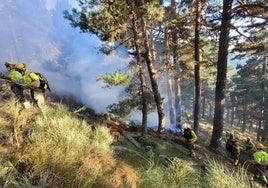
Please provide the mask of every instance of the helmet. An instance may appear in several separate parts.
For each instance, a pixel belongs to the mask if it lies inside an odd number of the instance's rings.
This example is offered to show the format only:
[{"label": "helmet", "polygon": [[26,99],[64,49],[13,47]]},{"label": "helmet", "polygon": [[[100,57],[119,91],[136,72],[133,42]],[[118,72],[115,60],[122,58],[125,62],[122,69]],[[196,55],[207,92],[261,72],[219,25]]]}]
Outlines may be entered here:
[{"label": "helmet", "polygon": [[9,62],[5,62],[5,66],[8,68],[9,67],[14,67],[15,65],[16,64],[10,61]]},{"label": "helmet", "polygon": [[262,150],[266,148],[263,144],[259,143],[257,144],[256,145],[256,149],[258,150]]},{"label": "helmet", "polygon": [[15,68],[19,70],[25,70],[26,66],[24,63],[19,63],[17,64],[16,64]]}]

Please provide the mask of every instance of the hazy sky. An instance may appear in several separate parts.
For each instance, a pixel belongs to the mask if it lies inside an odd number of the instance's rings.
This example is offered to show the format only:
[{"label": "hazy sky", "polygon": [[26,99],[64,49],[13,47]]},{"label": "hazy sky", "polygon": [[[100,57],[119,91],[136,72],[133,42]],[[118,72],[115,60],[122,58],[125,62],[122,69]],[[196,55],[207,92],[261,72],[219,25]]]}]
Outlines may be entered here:
[{"label": "hazy sky", "polygon": [[78,3],[77,0],[44,0],[45,4],[45,7],[49,10],[55,9],[56,5],[59,1],[64,1],[68,2],[69,5],[73,7],[77,7]]}]

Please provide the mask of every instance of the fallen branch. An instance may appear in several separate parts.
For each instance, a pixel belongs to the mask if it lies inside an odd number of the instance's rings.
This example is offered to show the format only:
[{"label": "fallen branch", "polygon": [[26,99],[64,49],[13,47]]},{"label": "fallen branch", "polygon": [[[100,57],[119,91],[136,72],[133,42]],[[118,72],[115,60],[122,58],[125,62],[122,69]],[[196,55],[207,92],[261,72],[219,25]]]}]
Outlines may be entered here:
[{"label": "fallen branch", "polygon": [[128,125],[114,118],[112,118],[107,114],[104,115],[105,117],[107,127],[111,129],[111,128],[116,129],[126,138],[134,145],[138,148],[142,147],[141,146],[140,143],[139,143],[129,134],[125,131],[124,132],[124,128],[130,127]]},{"label": "fallen branch", "polygon": [[126,138],[133,144],[138,148],[142,147],[141,146],[140,143],[139,143],[129,134],[125,131],[121,129],[120,130],[121,134]]},{"label": "fallen branch", "polygon": [[114,150],[128,152],[132,154],[134,154],[144,159],[145,160],[147,159],[145,158],[144,157],[144,156],[138,152],[134,150],[132,150],[128,148],[120,146],[112,146],[113,151]]}]

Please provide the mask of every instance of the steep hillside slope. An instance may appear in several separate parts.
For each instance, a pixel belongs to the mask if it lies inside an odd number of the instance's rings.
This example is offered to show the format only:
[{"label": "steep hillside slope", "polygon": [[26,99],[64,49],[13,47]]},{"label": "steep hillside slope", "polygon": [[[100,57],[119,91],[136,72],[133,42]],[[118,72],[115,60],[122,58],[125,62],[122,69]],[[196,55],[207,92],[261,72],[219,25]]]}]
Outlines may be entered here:
[{"label": "steep hillside slope", "polygon": [[[53,95],[48,95],[47,107],[41,111],[37,108],[24,108],[18,104],[8,86],[9,85],[1,85],[0,100],[0,185],[4,187],[50,187],[155,187],[221,187],[222,185],[248,187],[248,181],[242,168],[233,166],[227,157],[223,146],[219,151],[210,151],[209,146],[212,125],[202,120],[200,132],[196,146],[197,158],[192,158],[181,135],[170,133],[157,134],[154,130],[148,129],[148,137],[144,139],[140,137],[140,126],[130,126],[121,121],[102,114],[97,114],[92,110],[75,101],[70,97],[61,97]],[[220,173],[221,179],[216,179]]]}]

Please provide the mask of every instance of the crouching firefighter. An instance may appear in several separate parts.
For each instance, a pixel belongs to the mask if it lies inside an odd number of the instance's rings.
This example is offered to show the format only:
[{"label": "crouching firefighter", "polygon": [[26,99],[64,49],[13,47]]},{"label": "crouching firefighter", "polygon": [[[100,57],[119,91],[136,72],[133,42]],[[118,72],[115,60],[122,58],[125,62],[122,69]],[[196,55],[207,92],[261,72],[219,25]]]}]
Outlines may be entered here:
[{"label": "crouching firefighter", "polygon": [[193,157],[196,157],[196,155],[194,151],[195,145],[194,145],[197,140],[197,136],[196,136],[195,132],[188,127],[184,129],[184,135],[183,135],[186,141],[187,146],[190,151],[190,155]]},{"label": "crouching firefighter", "polygon": [[34,104],[35,105],[40,108],[43,108],[45,105],[45,92],[47,88],[50,92],[50,90],[49,86],[46,80],[41,74],[29,71],[30,70],[26,70],[25,64],[21,63],[18,63],[15,68],[21,72],[22,73],[25,85],[25,87],[30,89],[30,94]]}]

